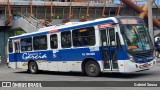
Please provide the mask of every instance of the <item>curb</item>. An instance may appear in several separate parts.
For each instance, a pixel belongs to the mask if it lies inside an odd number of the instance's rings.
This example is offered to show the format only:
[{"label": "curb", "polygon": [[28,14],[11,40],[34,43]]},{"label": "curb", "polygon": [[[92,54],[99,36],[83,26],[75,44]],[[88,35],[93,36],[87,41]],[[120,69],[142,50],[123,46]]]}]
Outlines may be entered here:
[{"label": "curb", "polygon": [[0,65],[7,65],[7,63],[2,63],[1,61]]},{"label": "curb", "polygon": [[160,63],[159,59],[157,62],[156,60],[156,63]]},{"label": "curb", "polygon": [[160,58],[156,58],[156,63],[160,63]]}]

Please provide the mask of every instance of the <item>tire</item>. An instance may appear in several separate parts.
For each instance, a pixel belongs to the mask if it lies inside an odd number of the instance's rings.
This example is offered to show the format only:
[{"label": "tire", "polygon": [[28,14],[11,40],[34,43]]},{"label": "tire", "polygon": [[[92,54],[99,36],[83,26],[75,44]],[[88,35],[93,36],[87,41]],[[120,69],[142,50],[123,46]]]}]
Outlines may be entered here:
[{"label": "tire", "polygon": [[27,72],[30,73],[29,69],[27,69]]},{"label": "tire", "polygon": [[29,63],[29,72],[32,74],[37,74],[39,72],[38,67],[36,62],[32,61]]},{"label": "tire", "polygon": [[88,61],[85,65],[85,71],[88,76],[94,77],[99,76],[100,72],[100,68],[98,63],[92,60],[90,61]]}]

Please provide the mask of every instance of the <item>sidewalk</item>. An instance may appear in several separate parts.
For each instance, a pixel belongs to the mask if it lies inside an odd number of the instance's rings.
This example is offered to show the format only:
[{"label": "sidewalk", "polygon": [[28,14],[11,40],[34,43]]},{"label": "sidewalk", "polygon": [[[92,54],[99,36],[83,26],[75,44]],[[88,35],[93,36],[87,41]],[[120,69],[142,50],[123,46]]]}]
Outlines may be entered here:
[{"label": "sidewalk", "polygon": [[157,63],[160,63],[160,58],[157,58]]}]

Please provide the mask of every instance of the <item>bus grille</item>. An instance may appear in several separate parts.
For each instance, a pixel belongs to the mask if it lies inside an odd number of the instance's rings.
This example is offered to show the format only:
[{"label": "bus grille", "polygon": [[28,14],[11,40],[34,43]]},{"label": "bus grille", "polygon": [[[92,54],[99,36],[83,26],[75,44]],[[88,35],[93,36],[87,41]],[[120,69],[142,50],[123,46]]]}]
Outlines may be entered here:
[{"label": "bus grille", "polygon": [[134,53],[133,55],[138,58],[149,57],[153,54],[152,53],[151,51],[146,51],[148,52],[144,52]]}]

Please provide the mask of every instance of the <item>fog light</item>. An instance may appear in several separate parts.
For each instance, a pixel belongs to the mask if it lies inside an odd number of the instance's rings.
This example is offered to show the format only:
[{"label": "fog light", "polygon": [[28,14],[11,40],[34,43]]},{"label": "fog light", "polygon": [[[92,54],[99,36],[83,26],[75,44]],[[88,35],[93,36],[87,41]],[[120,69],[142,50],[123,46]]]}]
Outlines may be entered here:
[{"label": "fog light", "polygon": [[120,64],[120,66],[123,66],[123,64]]},{"label": "fog light", "polygon": [[134,62],[134,59],[132,58],[129,59],[131,60],[129,61]]},{"label": "fog light", "polygon": [[129,59],[131,62],[135,62],[133,56],[129,54],[128,53]]}]

